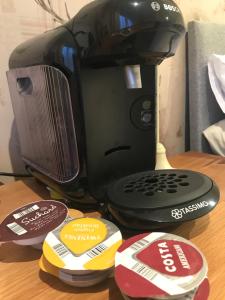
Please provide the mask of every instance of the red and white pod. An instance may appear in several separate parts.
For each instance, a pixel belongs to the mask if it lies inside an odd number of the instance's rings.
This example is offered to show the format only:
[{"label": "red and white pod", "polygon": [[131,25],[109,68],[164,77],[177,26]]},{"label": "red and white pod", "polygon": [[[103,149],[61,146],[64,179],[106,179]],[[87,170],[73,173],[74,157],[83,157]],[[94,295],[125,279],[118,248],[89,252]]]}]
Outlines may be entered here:
[{"label": "red and white pod", "polygon": [[201,286],[207,276],[208,268],[206,260],[202,253],[190,241],[178,236],[170,234],[169,233],[146,233],[131,238],[124,242],[117,252],[115,259],[115,280],[121,291],[124,296],[132,299],[177,299],[182,300],[182,297],[193,297],[189,299],[199,300],[197,296],[201,291],[196,294],[196,290]]}]

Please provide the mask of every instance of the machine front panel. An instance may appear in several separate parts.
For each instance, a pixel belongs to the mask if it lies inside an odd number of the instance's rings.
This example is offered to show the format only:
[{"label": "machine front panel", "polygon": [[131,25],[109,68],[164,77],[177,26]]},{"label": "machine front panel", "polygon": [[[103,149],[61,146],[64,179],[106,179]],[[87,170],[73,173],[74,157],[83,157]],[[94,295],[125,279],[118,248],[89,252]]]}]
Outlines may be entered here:
[{"label": "machine front panel", "polygon": [[97,198],[101,193],[99,188],[121,177],[137,172],[147,170],[151,170],[155,168],[156,143],[156,129],[155,125],[156,121],[155,106],[155,66],[143,66],[141,70],[142,84],[142,88],[134,89],[127,89],[124,68],[118,67],[99,69],[84,69],[81,74],[86,138],[87,167],[89,184]]}]

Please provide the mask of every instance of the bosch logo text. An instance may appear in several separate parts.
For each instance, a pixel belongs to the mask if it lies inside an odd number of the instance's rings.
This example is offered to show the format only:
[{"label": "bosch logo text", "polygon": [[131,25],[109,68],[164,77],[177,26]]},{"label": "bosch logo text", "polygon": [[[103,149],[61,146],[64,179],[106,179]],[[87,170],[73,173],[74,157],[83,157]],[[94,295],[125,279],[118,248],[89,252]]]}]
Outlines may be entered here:
[{"label": "bosch logo text", "polygon": [[178,7],[170,5],[164,4],[163,5],[165,10],[171,11],[179,13],[180,11]]},{"label": "bosch logo text", "polygon": [[161,10],[161,9],[161,5],[163,9],[167,11],[175,12],[180,13],[180,11],[178,7],[176,6],[165,4],[160,4],[159,2],[153,1],[155,2],[151,2],[151,6],[153,10],[157,11],[157,12]]}]

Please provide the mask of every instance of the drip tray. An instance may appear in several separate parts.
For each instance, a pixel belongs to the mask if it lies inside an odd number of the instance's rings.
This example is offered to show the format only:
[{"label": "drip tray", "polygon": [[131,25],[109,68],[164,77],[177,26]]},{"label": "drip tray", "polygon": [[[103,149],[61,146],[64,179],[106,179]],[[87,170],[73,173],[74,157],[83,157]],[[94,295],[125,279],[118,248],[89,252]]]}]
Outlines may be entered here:
[{"label": "drip tray", "polygon": [[108,208],[113,217],[124,226],[137,229],[147,229],[155,227],[161,227],[196,219],[210,212],[217,204],[219,200],[219,191],[212,179],[200,173],[186,170],[174,170],[169,170],[151,171],[134,174],[123,178],[113,183],[108,189],[108,195],[109,201]]}]

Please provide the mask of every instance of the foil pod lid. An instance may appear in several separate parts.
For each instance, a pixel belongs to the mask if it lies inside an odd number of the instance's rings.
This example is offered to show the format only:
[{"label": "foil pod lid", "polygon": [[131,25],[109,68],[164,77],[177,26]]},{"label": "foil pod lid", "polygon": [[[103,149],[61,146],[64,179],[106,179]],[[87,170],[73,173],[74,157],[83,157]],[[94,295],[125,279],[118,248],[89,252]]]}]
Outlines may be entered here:
[{"label": "foil pod lid", "polygon": [[110,269],[114,266],[115,258],[115,254],[117,250],[122,243],[122,236],[120,230],[112,223],[104,219],[86,218],[79,218],[81,219],[72,220],[49,233],[46,238],[43,245],[43,253],[46,259],[54,266],[58,268],[73,272],[73,274],[81,274],[86,271],[98,271]]},{"label": "foil pod lid", "polygon": [[164,233],[146,233],[131,238],[124,242],[122,246],[117,251],[115,259],[115,279],[122,293],[130,297],[137,298],[172,299],[176,299],[197,289],[207,276],[208,268],[206,260],[202,253],[190,242],[185,239],[175,235]]},{"label": "foil pod lid", "polygon": [[0,241],[5,242],[11,241],[15,241],[32,240],[35,244],[35,239],[45,235],[51,231],[64,222],[68,214],[68,208],[62,203],[57,201],[51,200],[44,200],[36,202],[30,203],[24,206],[17,209],[9,214],[3,221],[0,226]]}]

